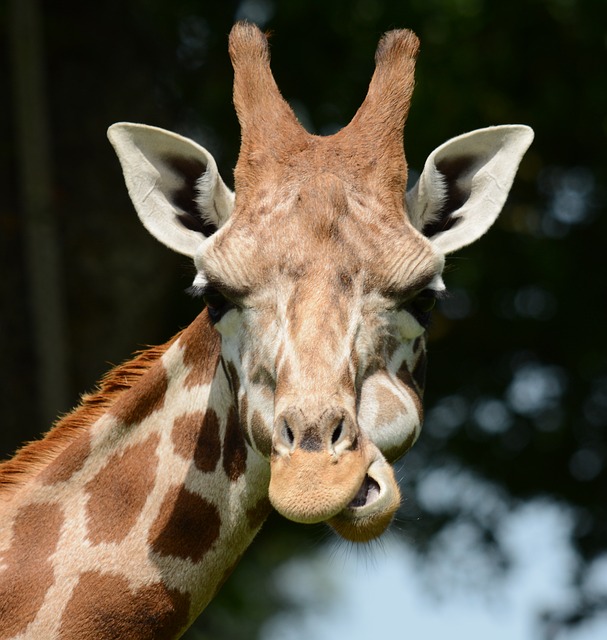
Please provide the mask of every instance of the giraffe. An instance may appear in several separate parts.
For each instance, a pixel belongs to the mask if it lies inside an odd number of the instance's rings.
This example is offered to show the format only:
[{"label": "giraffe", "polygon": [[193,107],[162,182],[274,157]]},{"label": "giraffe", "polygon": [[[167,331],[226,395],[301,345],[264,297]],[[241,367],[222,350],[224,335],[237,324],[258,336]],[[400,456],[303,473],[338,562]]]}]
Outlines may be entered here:
[{"label": "giraffe", "polygon": [[114,370],[40,441],[28,444],[0,468],[0,639],[178,638],[216,594],[273,508],[296,523],[326,522],[346,539],[362,543],[383,534],[398,508],[401,496],[390,464],[410,448],[420,433],[425,366],[425,335],[434,303],[446,288],[441,277],[446,255],[482,237],[500,213],[521,160],[534,135],[526,125],[492,126],[451,139],[431,153],[416,184],[408,191],[402,134],[410,103],[418,39],[410,30],[386,32],[378,44],[375,68],[366,97],[350,123],[334,135],[322,137],[306,133],[279,92],[272,75],[267,39],[255,25],[241,22],[230,31],[229,50],[234,70],[234,101],[242,136],[233,192],[223,183],[212,155],[196,143],[171,132],[144,125],[117,123],[107,133],[120,161],[130,196],[143,225],[163,244],[193,260],[196,272],[191,292],[202,299],[203,311],[189,326],[164,345],[146,350]]}]

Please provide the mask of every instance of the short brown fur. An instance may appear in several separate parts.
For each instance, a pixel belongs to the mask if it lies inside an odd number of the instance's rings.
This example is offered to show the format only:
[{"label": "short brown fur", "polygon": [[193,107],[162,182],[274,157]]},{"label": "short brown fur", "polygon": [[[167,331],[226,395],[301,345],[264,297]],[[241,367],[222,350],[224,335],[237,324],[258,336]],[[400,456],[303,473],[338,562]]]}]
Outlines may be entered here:
[{"label": "short brown fur", "polygon": [[[91,571],[82,574],[63,615],[60,636],[63,640],[77,640],[97,638],[113,639],[146,640],[152,637],[161,640],[174,639],[188,621],[190,599],[188,595],[168,588],[160,582],[133,590],[126,579],[120,576]],[[91,609],[90,593],[96,593],[99,603]]]},{"label": "short brown fur", "polygon": [[[58,543],[63,516],[58,505],[39,504],[26,506],[19,511],[15,520],[15,537],[12,547],[5,553],[0,553],[0,566],[5,564],[0,585],[0,639],[9,638],[22,631],[35,617],[48,589],[52,586],[54,580],[53,571],[49,558],[55,550]],[[12,614],[18,610],[21,614],[16,620]],[[39,526],[42,521],[44,526]]]}]

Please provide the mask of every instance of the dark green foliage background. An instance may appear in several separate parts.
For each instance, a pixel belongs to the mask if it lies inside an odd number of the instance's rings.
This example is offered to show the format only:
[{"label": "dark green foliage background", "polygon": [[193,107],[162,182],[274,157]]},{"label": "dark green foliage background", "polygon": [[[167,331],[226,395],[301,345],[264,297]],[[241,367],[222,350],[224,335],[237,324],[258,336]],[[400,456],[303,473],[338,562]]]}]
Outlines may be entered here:
[{"label": "dark green foliage background", "polygon": [[[446,283],[457,295],[437,314],[432,331],[426,404],[430,412],[447,397],[466,408],[461,418],[444,424],[436,417],[402,466],[411,493],[425,467],[457,462],[499,484],[514,501],[545,494],[574,507],[579,519],[574,541],[586,561],[607,550],[607,367],[605,278],[607,139],[607,4],[602,0],[321,0],[264,0],[235,2],[136,0],[96,3],[56,0],[42,4],[48,122],[52,147],[53,210],[59,229],[64,300],[69,326],[69,368],[72,404],[109,367],[141,346],[164,341],[196,315],[198,305],[181,292],[190,284],[192,270],[185,260],[160,246],[142,229],[130,205],[117,161],[104,135],[109,124],[122,120],[153,124],[191,136],[212,151],[228,184],[238,151],[239,130],[231,104],[232,73],[227,53],[227,35],[236,17],[259,18],[272,33],[272,66],[280,88],[306,126],[318,134],[330,133],[349,122],[364,96],[373,67],[373,56],[380,34],[393,27],[411,27],[421,39],[416,91],[404,138],[410,169],[419,172],[428,153],[446,139],[468,130],[501,123],[525,123],[535,128],[536,140],[522,165],[504,213],[488,235],[450,260]],[[9,83],[2,83],[0,131],[0,262],[2,290],[0,325],[0,452],[5,455],[49,427],[40,418],[27,274],[25,270],[22,212],[18,190],[13,96]],[[306,553],[324,537],[324,530],[293,527],[274,517],[191,638],[250,638],[282,601],[267,581],[271,569],[294,553]],[[421,547],[454,515],[424,514],[410,497],[404,533]],[[525,385],[525,370],[550,389],[527,410],[512,401],[514,384]],[[478,421],[479,399],[490,400],[506,411],[507,421],[492,431]],[[582,618],[603,604],[582,600],[578,614]],[[9,30],[8,4],[0,4],[0,28]],[[12,75],[9,56],[0,58],[1,77]],[[558,623],[576,623],[577,618],[554,615]]]}]

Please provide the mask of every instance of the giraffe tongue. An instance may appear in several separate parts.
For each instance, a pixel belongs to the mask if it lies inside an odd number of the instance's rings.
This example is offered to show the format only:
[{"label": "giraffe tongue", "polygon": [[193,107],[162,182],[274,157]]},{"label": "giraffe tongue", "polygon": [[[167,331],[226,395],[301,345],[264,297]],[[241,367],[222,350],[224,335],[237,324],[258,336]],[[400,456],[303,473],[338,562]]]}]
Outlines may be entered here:
[{"label": "giraffe tongue", "polygon": [[379,497],[380,489],[379,484],[372,478],[368,475],[366,475],[362,484],[352,501],[349,503],[348,508],[353,508],[362,507],[375,501]]}]

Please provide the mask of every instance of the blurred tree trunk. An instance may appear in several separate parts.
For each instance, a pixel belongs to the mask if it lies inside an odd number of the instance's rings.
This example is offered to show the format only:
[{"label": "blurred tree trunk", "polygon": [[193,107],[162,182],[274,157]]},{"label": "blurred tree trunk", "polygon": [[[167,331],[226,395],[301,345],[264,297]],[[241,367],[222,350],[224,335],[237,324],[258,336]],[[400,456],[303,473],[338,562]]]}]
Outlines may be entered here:
[{"label": "blurred tree trunk", "polygon": [[60,248],[57,241],[57,230],[52,207],[52,176],[45,90],[41,12],[38,0],[10,0],[9,26],[10,34],[9,44],[12,70],[16,151],[21,196],[29,299],[37,360],[38,410],[40,418],[48,425],[60,411],[65,411],[68,407],[67,356],[63,289],[60,274]]}]

